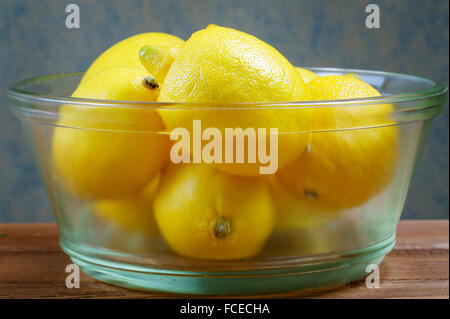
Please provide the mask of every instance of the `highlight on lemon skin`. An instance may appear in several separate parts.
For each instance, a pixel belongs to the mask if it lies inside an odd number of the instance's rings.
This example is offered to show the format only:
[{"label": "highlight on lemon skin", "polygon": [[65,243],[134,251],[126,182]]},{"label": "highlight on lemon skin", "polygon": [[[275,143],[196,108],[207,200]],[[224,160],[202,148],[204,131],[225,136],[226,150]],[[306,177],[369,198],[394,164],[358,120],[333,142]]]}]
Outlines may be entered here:
[{"label": "highlight on lemon skin", "polygon": [[[165,126],[159,114],[153,109],[127,107],[105,106],[63,105],[60,110],[60,117],[54,130],[52,142],[52,159],[55,170],[55,177],[69,192],[78,197],[93,199],[111,199],[138,193],[163,167],[168,160],[169,146],[169,137],[158,132],[165,132]],[[80,85],[72,95],[74,97],[110,100],[141,101],[154,101],[158,94],[155,89],[146,85],[144,80],[148,73],[140,69],[124,68],[112,68],[99,73]]]},{"label": "highlight on lemon skin", "polygon": [[[253,36],[233,29],[211,25],[204,29],[193,33],[180,49],[170,67],[158,98],[158,102],[187,102],[201,103],[202,107],[168,108],[159,111],[169,130],[180,127],[186,128],[192,134],[192,120],[201,120],[203,126],[218,128],[224,136],[224,128],[278,128],[278,148],[279,168],[298,157],[305,146],[307,134],[283,134],[287,133],[307,131],[311,112],[306,109],[271,109],[263,104],[257,108],[235,109],[226,106],[241,102],[274,102],[308,100],[308,93],[302,77],[292,64],[274,48]],[[232,163],[215,166],[219,169],[231,174],[242,176],[260,176],[259,168],[264,163]],[[223,102],[223,107],[212,107]]]},{"label": "highlight on lemon skin", "polygon": [[305,83],[307,83],[314,79],[319,77],[319,75],[318,75],[312,71],[309,70],[304,68],[298,67],[296,67],[297,70],[300,74]]},{"label": "highlight on lemon skin", "polygon": [[82,83],[98,73],[110,68],[121,67],[137,68],[144,71],[145,69],[141,63],[139,57],[139,50],[146,45],[163,46],[167,48],[175,48],[181,46],[185,41],[171,34],[153,32],[134,35],[115,44],[106,50],[93,62],[85,73],[80,83]]},{"label": "highlight on lemon skin", "polygon": [[232,176],[219,171],[209,165],[193,164],[186,165],[172,165],[163,174],[160,186],[155,196],[154,205],[155,217],[161,233],[173,251],[183,256],[206,259],[217,259],[221,260],[247,258],[258,254],[271,233],[275,220],[273,205],[270,193],[264,180]]},{"label": "highlight on lemon skin", "polygon": [[[311,205],[335,211],[360,205],[388,186],[394,175],[398,157],[398,134],[396,126],[391,125],[393,120],[389,117],[393,106],[387,103],[377,105],[366,105],[357,108],[351,107],[315,108],[312,120],[312,129],[317,131],[309,134],[307,147],[299,158],[280,170],[277,175],[282,185],[294,195]],[[308,83],[308,87],[313,100],[332,100],[381,96],[374,88],[352,75],[345,76],[331,75],[318,78]],[[374,119],[379,127],[350,130],[345,128],[364,126]],[[331,130],[327,132],[320,132],[320,130]]]}]

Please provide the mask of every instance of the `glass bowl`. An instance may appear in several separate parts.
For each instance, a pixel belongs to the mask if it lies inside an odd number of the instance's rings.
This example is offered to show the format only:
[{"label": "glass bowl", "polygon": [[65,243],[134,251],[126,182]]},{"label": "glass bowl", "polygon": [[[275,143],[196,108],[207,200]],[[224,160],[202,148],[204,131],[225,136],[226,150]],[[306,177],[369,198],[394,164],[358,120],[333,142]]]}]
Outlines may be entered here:
[{"label": "glass bowl", "polygon": [[[58,227],[61,248],[82,270],[98,280],[129,288],[193,294],[249,295],[324,288],[343,284],[367,275],[394,247],[396,226],[403,208],[414,167],[427,138],[434,117],[443,112],[447,90],[443,85],[421,77],[375,71],[327,68],[309,68],[319,75],[354,73],[377,89],[382,97],[334,101],[214,104],[155,103],[79,99],[70,97],[84,74],[72,73],[30,78],[12,85],[8,92],[10,108],[20,121],[49,195]],[[197,140],[193,120],[199,120],[202,128],[217,128],[210,135],[225,133],[224,128],[264,128],[271,133],[257,134],[257,138],[278,145],[270,160],[277,164],[275,170],[255,174],[255,165],[261,167],[268,163],[250,146],[253,141],[249,136],[243,149],[234,148],[237,154],[243,150],[245,156],[257,155],[257,163],[207,163],[206,141]],[[162,121],[167,128],[169,122],[180,128],[178,137],[188,134],[186,145],[193,145],[181,158],[182,151],[173,152],[177,139],[171,140],[173,129],[151,129],[147,122]],[[228,137],[218,136],[226,143]]]}]

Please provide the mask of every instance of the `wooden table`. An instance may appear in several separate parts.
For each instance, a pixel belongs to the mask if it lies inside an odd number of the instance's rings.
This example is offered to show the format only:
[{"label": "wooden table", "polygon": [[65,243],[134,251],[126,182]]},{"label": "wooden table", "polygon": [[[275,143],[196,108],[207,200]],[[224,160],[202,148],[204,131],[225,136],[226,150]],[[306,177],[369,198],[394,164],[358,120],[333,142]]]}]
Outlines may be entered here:
[{"label": "wooden table", "polygon": [[[58,246],[56,224],[0,224],[0,274],[0,298],[194,298],[199,297],[153,292],[140,292],[117,287],[99,282],[85,274],[81,274],[79,289],[69,289],[65,287],[66,267],[71,261]],[[364,279],[343,286],[309,295],[301,292],[294,292],[275,295],[253,296],[258,298],[262,297],[279,298],[449,298],[449,220],[435,220],[433,221],[400,221],[397,232],[397,243],[394,249],[385,259],[380,269],[380,288],[367,289]]]}]

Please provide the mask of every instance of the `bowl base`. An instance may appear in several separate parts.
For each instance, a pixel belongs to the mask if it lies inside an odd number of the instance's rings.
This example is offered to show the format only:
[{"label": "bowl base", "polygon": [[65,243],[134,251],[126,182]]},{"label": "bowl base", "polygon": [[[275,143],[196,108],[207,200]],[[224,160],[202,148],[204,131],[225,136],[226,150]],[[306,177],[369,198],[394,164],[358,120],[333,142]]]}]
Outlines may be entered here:
[{"label": "bowl base", "polygon": [[369,274],[367,266],[372,264],[379,265],[387,253],[391,251],[395,243],[395,234],[375,244],[336,255],[309,257],[296,266],[282,267],[276,267],[269,269],[256,270],[215,272],[174,270],[131,265],[115,261],[102,259],[97,256],[87,255],[80,245],[63,238],[60,239],[60,244],[63,250],[81,270],[90,276],[100,281],[130,289],[160,291],[174,293],[204,295],[249,295],[272,294],[303,290],[315,290],[337,286],[344,284],[363,277]]}]

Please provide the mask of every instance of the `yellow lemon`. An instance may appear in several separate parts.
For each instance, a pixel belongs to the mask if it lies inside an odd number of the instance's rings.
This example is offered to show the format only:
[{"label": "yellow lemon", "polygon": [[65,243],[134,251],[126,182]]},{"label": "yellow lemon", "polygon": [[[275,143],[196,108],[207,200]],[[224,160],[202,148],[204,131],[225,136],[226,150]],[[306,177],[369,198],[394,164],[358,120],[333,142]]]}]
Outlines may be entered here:
[{"label": "yellow lemon", "polygon": [[158,45],[163,46],[168,49],[181,46],[184,42],[183,40],[171,34],[150,32],[151,33],[141,33],[125,39],[117,43],[105,51],[94,61],[86,72],[81,82],[82,83],[94,75],[109,68],[118,67],[126,67],[137,68],[145,70],[139,59],[139,52],[142,47],[146,45]]},{"label": "yellow lemon", "polygon": [[154,76],[159,83],[163,83],[166,75],[178,52],[179,52],[180,46],[162,46],[146,45],[140,49],[139,53],[139,57],[142,64],[145,68],[148,71]]},{"label": "yellow lemon", "polygon": [[126,230],[140,232],[146,235],[154,235],[158,233],[158,229],[156,223],[153,212],[153,200],[156,189],[159,182],[159,174],[146,186],[142,192],[137,195],[118,199],[97,200],[93,205],[93,211],[103,219],[120,227]]},{"label": "yellow lemon", "polygon": [[[202,127],[207,128],[211,127],[219,129],[223,137],[225,128],[252,128],[256,133],[258,128],[265,128],[268,142],[268,128],[278,128],[278,168],[299,156],[306,144],[307,134],[287,134],[307,130],[311,112],[307,109],[295,109],[288,107],[274,109],[266,104],[229,107],[228,103],[255,102],[293,101],[309,99],[305,84],[295,67],[273,47],[250,35],[233,29],[212,25],[207,28],[194,33],[180,49],[167,74],[158,99],[159,102],[175,102],[198,103],[191,105],[168,107],[160,112],[168,129],[182,127],[192,133],[193,120],[201,120]],[[232,164],[217,164],[218,168],[234,175],[256,176],[260,174],[259,167],[264,164],[258,160],[254,163],[239,163],[235,160]],[[246,147],[246,159],[250,156],[250,148]]]},{"label": "yellow lemon", "polygon": [[319,226],[329,219],[329,215],[325,213],[322,209],[319,209],[315,206],[311,205],[306,201],[300,199],[293,195],[282,186],[275,176],[269,176],[269,185],[274,204],[276,215],[276,220],[274,230],[281,231],[297,231],[303,229],[315,228]]},{"label": "yellow lemon", "polygon": [[[167,136],[157,133],[165,130],[164,122],[154,109],[126,107],[110,107],[98,105],[72,105],[61,106],[60,117],[54,132],[52,144],[52,157],[57,177],[74,195],[91,198],[114,198],[120,196],[135,194],[143,188],[152,177],[158,173],[168,159],[169,141]],[[158,91],[145,83],[146,72],[140,69],[122,68],[113,68],[101,72],[79,86],[72,96],[80,98],[137,101],[155,101]]]},{"label": "yellow lemon", "polygon": [[[336,106],[323,108],[319,107],[315,109],[312,121],[312,129],[317,131],[324,130],[336,130],[338,131],[314,132],[309,135],[308,146],[300,157],[280,171],[278,177],[284,187],[299,198],[312,205],[329,210],[335,210],[360,205],[369,198],[386,187],[392,178],[396,167],[398,142],[397,137],[397,128],[393,126],[384,126],[394,123],[389,117],[393,105],[386,104],[369,105],[340,107]],[[308,83],[308,87],[312,100],[333,100],[381,96],[375,89],[355,76],[331,75],[317,78]],[[341,130],[347,128],[368,126],[374,124],[382,126],[374,128],[362,128],[354,130]]]},{"label": "yellow lemon", "polygon": [[261,179],[257,179],[233,176],[223,173],[209,165],[194,164],[174,165],[163,174],[162,181],[154,201],[154,208],[156,220],[161,232],[172,249],[179,254],[185,256],[208,259],[234,259],[250,257],[259,253],[272,230],[275,218],[270,194],[265,182]]},{"label": "yellow lemon", "polygon": [[302,68],[300,67],[296,67],[297,70],[300,74],[305,83],[307,83],[314,79],[319,77],[317,74],[307,69]]},{"label": "yellow lemon", "polygon": [[264,251],[267,255],[272,257],[277,256],[284,258],[288,256],[303,257],[309,257],[312,255],[323,254],[342,250],[342,246],[340,246],[340,242],[330,234],[330,228],[322,227],[319,225],[310,225],[310,226],[293,229],[274,229],[273,234],[265,247]]}]

